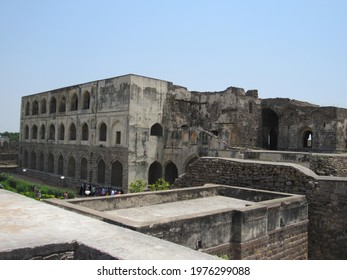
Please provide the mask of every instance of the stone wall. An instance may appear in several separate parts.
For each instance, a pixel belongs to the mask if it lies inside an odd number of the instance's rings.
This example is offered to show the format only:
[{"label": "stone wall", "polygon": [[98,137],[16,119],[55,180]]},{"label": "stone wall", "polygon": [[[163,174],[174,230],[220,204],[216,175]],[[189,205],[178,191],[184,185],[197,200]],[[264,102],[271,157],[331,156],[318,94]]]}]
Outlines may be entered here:
[{"label": "stone wall", "polygon": [[309,228],[308,226],[309,251],[308,255],[310,259],[347,259],[347,180],[343,178],[323,177],[319,177],[310,170],[295,164],[283,163],[273,163],[232,159],[212,158],[202,158],[188,166],[188,172],[177,179],[174,185],[177,188],[197,186],[207,183],[221,184],[238,186],[282,192],[305,195],[309,204]]},{"label": "stone wall", "polygon": [[321,154],[319,155],[312,155],[310,158],[310,169],[314,171],[317,175],[328,176],[336,176],[347,177],[347,156],[345,155],[340,155],[342,156],[336,155],[325,155]]}]

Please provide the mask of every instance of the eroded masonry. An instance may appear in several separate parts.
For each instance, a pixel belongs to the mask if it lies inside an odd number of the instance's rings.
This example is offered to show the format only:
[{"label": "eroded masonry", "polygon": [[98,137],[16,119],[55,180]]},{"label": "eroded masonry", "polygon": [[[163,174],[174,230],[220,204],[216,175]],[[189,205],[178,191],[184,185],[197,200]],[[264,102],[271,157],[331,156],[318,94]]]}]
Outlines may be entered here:
[{"label": "eroded masonry", "polygon": [[166,81],[130,74],[123,76],[76,85],[23,97],[21,108],[21,138],[19,164],[36,175],[55,182],[63,175],[66,183],[75,184],[81,180],[121,188],[126,192],[130,182],[140,179],[153,183],[161,176],[171,183],[180,175],[184,173],[190,163],[202,156],[225,156],[226,150],[229,157],[238,152],[240,148],[310,152],[345,152],[347,147],[347,109],[332,107],[321,107],[303,102],[281,98],[271,99],[260,99],[256,90],[245,91],[241,88],[230,87],[221,92],[195,92]]}]

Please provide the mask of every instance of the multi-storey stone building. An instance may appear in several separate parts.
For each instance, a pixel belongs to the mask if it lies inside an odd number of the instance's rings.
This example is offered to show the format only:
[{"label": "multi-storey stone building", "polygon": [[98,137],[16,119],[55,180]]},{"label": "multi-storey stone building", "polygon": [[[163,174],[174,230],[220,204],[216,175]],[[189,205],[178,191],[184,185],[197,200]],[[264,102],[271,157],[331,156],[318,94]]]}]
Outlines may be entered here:
[{"label": "multi-storey stone building", "polygon": [[126,192],[130,182],[140,178],[152,183],[161,177],[172,183],[179,174],[184,173],[187,166],[199,157],[205,155],[221,156],[240,147],[252,149],[256,148],[307,151],[341,152],[347,149],[347,110],[333,107],[322,107],[302,102],[285,99],[259,99],[256,89],[245,92],[242,88],[231,87],[219,92],[194,92],[166,81],[131,74],[63,88],[23,97],[21,108],[21,135],[19,163],[22,168],[27,168],[39,175],[63,176],[72,181],[84,180],[94,183],[120,187]]}]

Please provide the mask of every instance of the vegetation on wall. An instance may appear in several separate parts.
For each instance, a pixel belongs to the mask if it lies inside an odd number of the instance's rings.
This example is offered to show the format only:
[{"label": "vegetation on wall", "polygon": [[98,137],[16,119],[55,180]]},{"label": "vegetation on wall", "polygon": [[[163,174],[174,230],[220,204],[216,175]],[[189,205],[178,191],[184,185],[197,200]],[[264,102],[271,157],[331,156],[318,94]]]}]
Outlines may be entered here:
[{"label": "vegetation on wall", "polygon": [[140,179],[138,179],[130,184],[129,191],[130,193],[134,193],[148,191],[153,191],[168,190],[170,186],[170,183],[166,181],[162,178],[160,178],[153,184],[149,184],[146,182]]},{"label": "vegetation on wall", "polygon": [[60,199],[64,198],[65,191],[68,195],[68,198],[73,198],[74,194],[71,190],[63,189],[56,187],[42,185],[16,178],[15,176],[4,173],[0,173],[0,183],[3,189],[21,194],[31,198],[37,199],[60,198]]}]

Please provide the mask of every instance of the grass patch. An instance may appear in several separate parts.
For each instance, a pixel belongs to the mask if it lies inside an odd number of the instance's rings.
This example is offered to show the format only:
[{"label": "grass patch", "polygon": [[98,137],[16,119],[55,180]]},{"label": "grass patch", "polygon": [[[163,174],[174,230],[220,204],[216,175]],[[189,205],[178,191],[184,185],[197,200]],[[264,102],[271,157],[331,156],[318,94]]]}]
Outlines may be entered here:
[{"label": "grass patch", "polygon": [[72,191],[68,189],[64,189],[57,187],[48,186],[35,183],[16,178],[15,176],[5,173],[0,173],[0,183],[3,187],[6,190],[18,193],[34,199],[42,199],[55,198],[64,199],[64,193],[67,192],[69,198],[74,198],[75,196]]}]

